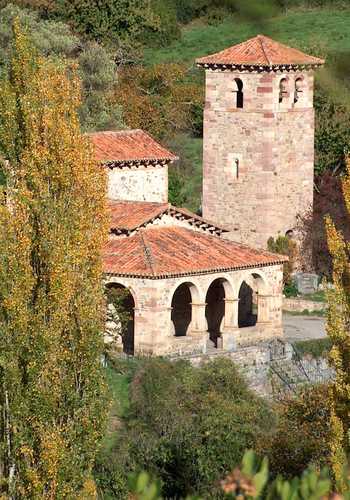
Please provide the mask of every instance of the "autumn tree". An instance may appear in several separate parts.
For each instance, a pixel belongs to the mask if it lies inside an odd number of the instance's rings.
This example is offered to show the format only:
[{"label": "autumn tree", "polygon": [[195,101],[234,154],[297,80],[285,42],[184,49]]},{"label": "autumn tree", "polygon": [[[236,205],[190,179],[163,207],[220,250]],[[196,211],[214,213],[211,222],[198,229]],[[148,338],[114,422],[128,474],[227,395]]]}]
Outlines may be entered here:
[{"label": "autumn tree", "polygon": [[[328,290],[328,304],[329,308],[327,324],[327,332],[333,344],[330,354],[330,361],[335,371],[335,379],[331,386],[331,413],[332,435],[331,446],[333,471],[337,481],[341,481],[343,467],[350,450],[350,242],[346,241],[341,231],[337,230],[331,219],[327,217],[326,224],[329,249],[333,259],[333,275],[334,289]],[[350,159],[347,163],[347,173],[343,180],[342,186],[347,213],[350,214]]]},{"label": "autumn tree", "polygon": [[97,168],[90,145],[80,132],[77,110],[80,103],[80,85],[74,69],[57,65],[36,55],[16,21],[13,54],[8,75],[0,82],[0,152],[5,179],[0,204],[0,497],[14,499],[95,498],[95,490],[91,475],[91,469],[103,426],[106,402],[101,368],[103,305],[101,250],[107,232],[105,202],[106,179],[103,171]]}]

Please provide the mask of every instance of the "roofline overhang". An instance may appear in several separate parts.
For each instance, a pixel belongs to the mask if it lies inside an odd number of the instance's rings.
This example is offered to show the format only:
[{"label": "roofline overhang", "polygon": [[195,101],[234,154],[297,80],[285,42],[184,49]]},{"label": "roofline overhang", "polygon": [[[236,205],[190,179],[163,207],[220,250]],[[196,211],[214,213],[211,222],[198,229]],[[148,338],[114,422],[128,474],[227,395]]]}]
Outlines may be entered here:
[{"label": "roofline overhang", "polygon": [[103,160],[99,162],[105,167],[110,169],[117,168],[130,168],[137,167],[135,168],[144,167],[148,167],[160,165],[161,166],[165,166],[178,160],[179,158],[175,156],[174,158],[149,158],[137,159],[115,160]]},{"label": "roofline overhang", "polygon": [[315,70],[325,64],[325,60],[320,60],[319,62],[303,64],[302,63],[294,64],[275,64],[271,65],[261,64],[262,65],[254,64],[238,64],[206,62],[201,62],[197,60],[195,65],[202,68],[217,71],[233,71],[253,73],[268,72],[292,72],[309,70]]},{"label": "roofline overhang", "polygon": [[159,275],[155,274],[120,273],[110,272],[104,272],[103,274],[106,276],[111,276],[131,278],[156,280],[191,276],[195,276],[207,274],[215,274],[225,272],[238,271],[242,270],[258,268],[269,267],[276,265],[283,265],[289,259],[287,258],[274,261],[262,263],[256,263],[245,265],[225,268],[205,269],[196,271],[192,271],[179,273],[171,273]]},{"label": "roofline overhang", "polygon": [[150,224],[155,220],[161,217],[166,214],[175,216],[175,218],[179,218],[183,217],[189,224],[197,227],[204,230],[204,231],[208,231],[212,234],[220,235],[223,233],[229,232],[230,230],[212,223],[195,214],[189,214],[181,210],[181,208],[175,207],[169,203],[164,209],[160,211],[155,215],[146,220],[141,224],[131,227],[126,227],[110,226],[110,233],[117,235],[124,235],[129,236]]}]

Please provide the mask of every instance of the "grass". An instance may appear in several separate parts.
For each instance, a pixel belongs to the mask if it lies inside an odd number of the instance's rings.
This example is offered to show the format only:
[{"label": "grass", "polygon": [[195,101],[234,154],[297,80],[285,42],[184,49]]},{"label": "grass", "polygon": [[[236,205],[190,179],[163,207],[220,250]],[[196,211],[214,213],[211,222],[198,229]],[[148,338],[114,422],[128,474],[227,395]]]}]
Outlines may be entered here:
[{"label": "grass", "polygon": [[113,446],[116,440],[118,429],[122,423],[122,419],[126,414],[129,408],[129,390],[131,381],[136,370],[140,366],[141,362],[138,358],[124,359],[109,361],[105,371],[106,382],[108,386],[109,398],[111,402],[108,418],[107,430],[102,443],[102,452],[109,452]]},{"label": "grass", "polygon": [[298,352],[302,355],[309,354],[316,358],[322,357],[326,357],[331,348],[331,342],[329,338],[323,338],[325,339],[308,340],[295,342],[294,344]]},{"label": "grass", "polygon": [[167,47],[156,49],[145,49],[145,64],[175,62],[192,63],[195,58],[222,50],[262,32],[283,43],[303,49],[307,47],[320,46],[330,51],[350,51],[350,9],[343,10],[335,9],[292,10],[271,20],[262,27],[233,17],[229,18],[220,24],[209,26],[198,21],[184,28],[181,39]]},{"label": "grass", "polygon": [[325,292],[322,290],[310,294],[306,294],[301,297],[306,300],[310,300],[316,302],[322,302],[326,303],[326,299]]}]

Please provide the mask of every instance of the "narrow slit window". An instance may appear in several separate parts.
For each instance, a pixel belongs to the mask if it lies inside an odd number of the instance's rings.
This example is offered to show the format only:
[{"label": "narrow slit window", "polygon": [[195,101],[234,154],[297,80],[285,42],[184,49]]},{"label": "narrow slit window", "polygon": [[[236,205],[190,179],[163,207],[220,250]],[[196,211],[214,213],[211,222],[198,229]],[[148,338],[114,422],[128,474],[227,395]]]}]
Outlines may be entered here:
[{"label": "narrow slit window", "polygon": [[243,83],[241,79],[237,78],[235,78],[236,90],[235,88],[236,100],[236,108],[243,108],[244,97],[243,94]]}]

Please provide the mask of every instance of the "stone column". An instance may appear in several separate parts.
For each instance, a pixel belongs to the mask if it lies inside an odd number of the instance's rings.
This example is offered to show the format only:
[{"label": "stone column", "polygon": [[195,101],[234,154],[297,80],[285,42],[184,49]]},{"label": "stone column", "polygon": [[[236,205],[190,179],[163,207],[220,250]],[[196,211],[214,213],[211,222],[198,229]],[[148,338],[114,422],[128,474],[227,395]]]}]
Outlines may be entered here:
[{"label": "stone column", "polygon": [[207,330],[207,325],[205,313],[206,303],[197,303],[193,302],[191,303],[192,309],[191,332],[191,336],[194,332],[194,334],[201,334],[205,332],[206,334]]},{"label": "stone column", "polygon": [[266,295],[258,294],[257,298],[258,302],[258,323],[266,323],[271,321],[272,320],[271,316],[270,312],[271,313],[274,296],[270,295]]},{"label": "stone column", "polygon": [[237,339],[238,329],[238,313],[239,299],[230,299],[224,298],[225,306],[225,310],[224,323],[222,335],[222,348],[226,350],[236,350]]},{"label": "stone column", "polygon": [[208,335],[207,328],[207,323],[205,313],[206,303],[201,303],[191,302],[192,309],[192,313],[191,328],[189,334],[189,336],[195,339],[196,343],[198,342],[199,346],[204,354],[206,352],[207,336]]}]

